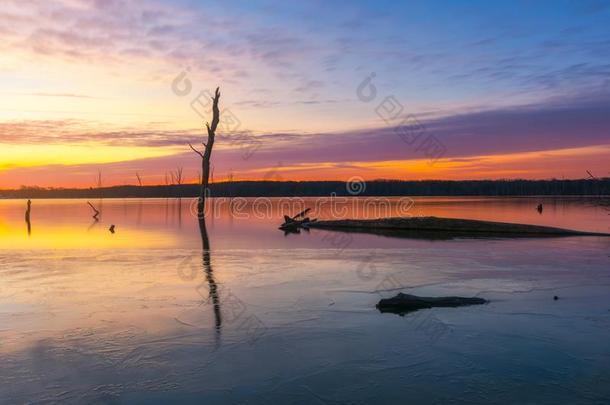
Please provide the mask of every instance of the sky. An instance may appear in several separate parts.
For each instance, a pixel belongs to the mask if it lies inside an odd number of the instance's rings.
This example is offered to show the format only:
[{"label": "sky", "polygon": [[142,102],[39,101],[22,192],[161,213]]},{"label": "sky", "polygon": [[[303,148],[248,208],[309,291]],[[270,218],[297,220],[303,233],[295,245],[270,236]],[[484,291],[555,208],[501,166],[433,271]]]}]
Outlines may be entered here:
[{"label": "sky", "polygon": [[188,142],[201,145],[209,115],[209,92],[220,86],[221,121],[212,158],[213,180],[347,180],[351,178],[419,180],[428,179],[585,178],[588,170],[601,178],[610,174],[610,2],[589,0],[549,1],[233,1],[3,0],[0,19],[0,189],[27,186],[54,187],[96,187],[100,172],[103,186],[137,183],[136,172],[144,184],[165,184],[180,167],[186,182],[195,182],[199,176],[200,158],[188,148]]}]

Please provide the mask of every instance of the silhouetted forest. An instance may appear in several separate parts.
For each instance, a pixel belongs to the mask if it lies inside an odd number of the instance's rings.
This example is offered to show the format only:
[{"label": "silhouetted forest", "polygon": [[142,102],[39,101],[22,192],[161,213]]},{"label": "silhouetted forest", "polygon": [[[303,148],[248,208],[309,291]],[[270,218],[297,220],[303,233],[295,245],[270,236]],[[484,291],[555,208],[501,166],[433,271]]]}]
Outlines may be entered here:
[{"label": "silhouetted forest", "polygon": [[[610,178],[597,179],[565,180],[496,180],[450,181],[431,180],[419,181],[379,180],[366,182],[366,188],[359,196],[514,196],[541,195],[610,195]],[[16,190],[8,190],[0,191],[0,198],[117,198],[140,197],[150,198],[177,197],[198,197],[202,186],[195,184],[144,186],[129,185],[101,188],[75,189],[26,187]],[[345,182],[335,181],[287,181],[283,182],[265,181],[236,181],[210,184],[211,196],[222,197],[253,197],[328,196],[334,193],[339,196],[349,196]]]}]

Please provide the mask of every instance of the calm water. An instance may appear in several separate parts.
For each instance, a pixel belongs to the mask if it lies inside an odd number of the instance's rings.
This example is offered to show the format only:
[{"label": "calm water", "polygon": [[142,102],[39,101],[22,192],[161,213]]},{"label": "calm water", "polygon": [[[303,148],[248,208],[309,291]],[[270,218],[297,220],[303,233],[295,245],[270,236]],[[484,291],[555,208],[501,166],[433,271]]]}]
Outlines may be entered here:
[{"label": "calm water", "polygon": [[[353,198],[348,200],[315,199],[277,200],[218,200],[208,214],[205,245],[190,200],[90,200],[103,213],[96,223],[85,200],[33,200],[30,232],[24,220],[25,201],[0,200],[0,403],[85,402],[167,402],[173,400],[196,403],[368,404],[377,403],[608,403],[610,392],[610,237],[581,237],[530,239],[406,239],[316,230],[286,235],[277,229],[283,214],[293,214],[303,207],[314,207],[311,217],[374,217],[390,215],[431,215],[538,224],[610,233],[610,215],[590,200],[571,198],[429,198],[374,200]],[[376,312],[376,301],[399,291],[422,295],[476,295],[492,300],[488,305],[451,309],[437,308],[401,316]],[[545,205],[541,215],[535,209],[539,201]],[[114,235],[107,230],[112,223],[117,227]]]}]

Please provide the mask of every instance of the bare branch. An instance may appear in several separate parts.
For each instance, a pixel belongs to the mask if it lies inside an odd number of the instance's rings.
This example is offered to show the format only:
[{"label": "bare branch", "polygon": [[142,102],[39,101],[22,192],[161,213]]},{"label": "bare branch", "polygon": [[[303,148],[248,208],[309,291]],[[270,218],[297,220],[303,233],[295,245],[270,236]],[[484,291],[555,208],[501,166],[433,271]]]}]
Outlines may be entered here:
[{"label": "bare branch", "polygon": [[188,143],[189,147],[195,152],[202,158],[204,157],[202,153],[192,146],[191,143]]},{"label": "bare branch", "polygon": [[175,175],[173,172],[172,176],[177,184],[180,185],[182,184],[183,174],[183,168],[179,166],[175,172]]}]

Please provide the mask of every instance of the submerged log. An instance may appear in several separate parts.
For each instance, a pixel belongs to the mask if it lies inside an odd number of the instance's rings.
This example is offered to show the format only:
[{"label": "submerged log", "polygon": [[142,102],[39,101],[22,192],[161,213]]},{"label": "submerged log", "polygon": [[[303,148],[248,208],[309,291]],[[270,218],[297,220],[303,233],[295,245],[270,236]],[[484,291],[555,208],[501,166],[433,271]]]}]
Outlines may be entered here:
[{"label": "submerged log", "polygon": [[431,217],[393,218],[367,219],[329,220],[318,221],[309,225],[313,228],[322,228],[326,229],[375,233],[381,230],[390,235],[394,232],[398,233],[406,231],[418,231],[446,233],[481,235],[533,236],[584,236],[588,235],[597,236],[610,236],[610,234],[604,233],[587,232],[551,227],[525,224],[509,223],[477,220]]},{"label": "submerged log", "polygon": [[455,296],[443,297],[421,297],[402,293],[398,293],[397,295],[391,298],[381,299],[376,306],[381,313],[387,312],[391,313],[404,314],[422,309],[437,307],[456,307],[474,305],[480,305],[489,302],[483,298],[473,297],[459,297]]},{"label": "submerged log", "polygon": [[308,228],[310,224],[316,222],[316,219],[305,218],[302,220],[297,220],[289,219],[285,221],[282,225],[280,225],[279,229],[285,230],[287,229],[291,229]]}]

